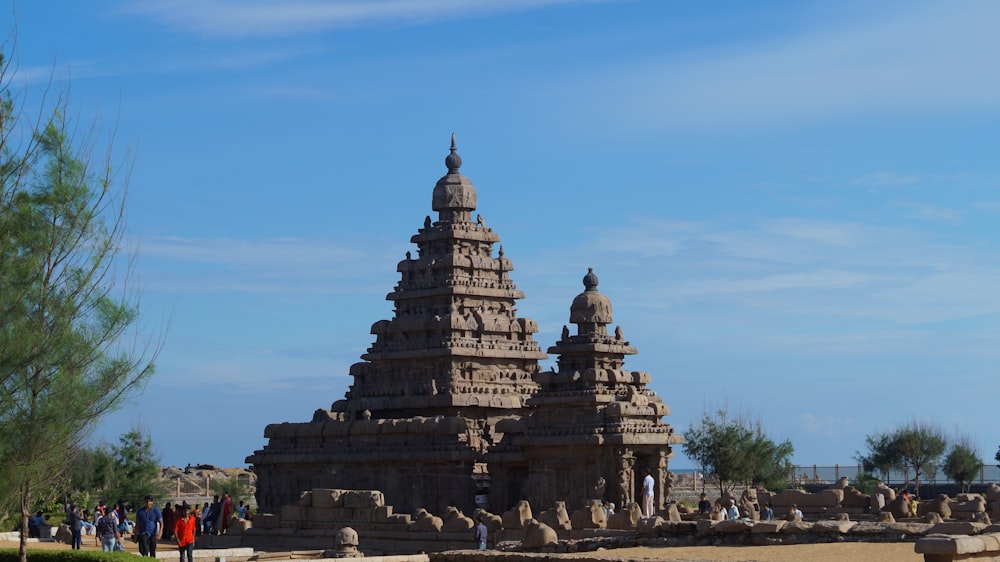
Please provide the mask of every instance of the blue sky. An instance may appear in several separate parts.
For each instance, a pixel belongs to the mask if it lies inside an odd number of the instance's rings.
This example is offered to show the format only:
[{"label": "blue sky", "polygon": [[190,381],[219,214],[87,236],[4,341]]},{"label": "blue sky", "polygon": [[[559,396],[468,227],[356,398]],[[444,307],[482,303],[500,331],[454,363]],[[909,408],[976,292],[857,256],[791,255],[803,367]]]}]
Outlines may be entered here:
[{"label": "blue sky", "polygon": [[[210,463],[235,467],[262,444],[265,424],[309,419],[348,390],[348,368],[371,343],[370,324],[393,314],[385,297],[398,279],[395,267],[427,213],[452,132],[479,196],[479,210],[516,267],[511,277],[526,294],[518,313],[538,321],[543,349],[555,343],[588,266],[594,268],[626,336],[640,351],[626,366],[653,374],[653,388],[673,410],[666,420],[680,430],[719,407],[758,416],[772,438],[792,440],[797,464],[848,464],[868,434],[921,418],[970,437],[991,460],[1000,442],[991,395],[1000,394],[1000,298],[1000,165],[1000,4],[992,2],[733,2],[521,0],[249,1],[206,0],[85,2],[51,0],[7,5],[3,19],[17,34],[17,83],[37,94],[51,75],[86,125],[96,118],[105,132],[115,127],[116,151],[134,150],[127,214],[136,245],[146,323],[152,331],[169,324],[154,380],[120,412],[101,421],[93,439],[111,441],[137,423],[151,435],[164,464]],[[692,467],[680,452],[672,466]]]}]

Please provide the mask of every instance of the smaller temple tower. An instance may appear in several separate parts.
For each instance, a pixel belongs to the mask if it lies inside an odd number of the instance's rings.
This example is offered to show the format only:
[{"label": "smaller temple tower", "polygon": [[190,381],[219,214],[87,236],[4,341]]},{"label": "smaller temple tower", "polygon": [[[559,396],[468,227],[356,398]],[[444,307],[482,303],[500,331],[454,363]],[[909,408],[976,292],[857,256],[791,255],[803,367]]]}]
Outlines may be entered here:
[{"label": "smaller temple tower", "polygon": [[[521,464],[528,474],[522,494],[535,506],[549,506],[562,499],[570,509],[581,507],[590,499],[608,500],[621,506],[638,499],[645,468],[650,470],[656,483],[655,496],[656,508],[661,509],[672,485],[667,463],[673,455],[672,445],[685,442],[661,417],[669,414],[669,407],[646,386],[651,380],[649,373],[625,370],[624,355],[635,355],[638,351],[625,340],[620,326],[610,335],[607,328],[612,322],[612,307],[608,298],[597,290],[598,279],[591,268],[583,279],[585,290],[574,299],[570,311],[570,322],[577,327],[575,336],[564,326],[560,341],[548,350],[548,354],[558,354],[556,370],[538,374],[540,389],[528,403],[532,408],[531,416],[523,421],[523,433],[514,437],[510,451],[523,455],[522,463],[509,463],[514,470]],[[501,462],[514,460],[514,456],[499,449],[497,457]]]}]

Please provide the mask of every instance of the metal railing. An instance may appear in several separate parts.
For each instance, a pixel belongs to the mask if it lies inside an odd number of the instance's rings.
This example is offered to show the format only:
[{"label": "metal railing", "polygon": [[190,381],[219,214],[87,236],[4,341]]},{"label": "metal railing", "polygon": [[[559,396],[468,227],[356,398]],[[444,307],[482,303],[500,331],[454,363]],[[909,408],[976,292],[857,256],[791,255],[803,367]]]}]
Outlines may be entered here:
[{"label": "metal railing", "polygon": [[[832,483],[846,476],[853,484],[863,472],[861,464],[849,464],[841,465],[834,465],[798,465],[792,466],[789,472],[789,482],[793,484],[813,484]],[[912,467],[906,466],[897,466],[881,474],[876,473],[888,486],[900,486],[912,481],[914,475]],[[921,471],[920,480],[922,484],[941,484],[952,483],[938,464]],[[984,462],[984,466],[980,470],[978,477],[974,479],[973,484],[984,484],[992,482],[1000,483],[1000,468],[995,464],[988,464]]]}]

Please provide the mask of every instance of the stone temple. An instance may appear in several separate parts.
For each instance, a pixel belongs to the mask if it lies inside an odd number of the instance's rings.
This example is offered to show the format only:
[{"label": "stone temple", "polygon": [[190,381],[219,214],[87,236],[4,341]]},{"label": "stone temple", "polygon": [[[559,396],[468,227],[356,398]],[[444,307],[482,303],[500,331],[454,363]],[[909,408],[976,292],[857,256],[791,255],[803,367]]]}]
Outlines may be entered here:
[{"label": "stone temple", "polygon": [[637,353],[617,326],[611,334],[612,308],[609,299],[598,291],[598,277],[590,270],[583,279],[584,291],[572,300],[569,320],[576,334],[564,325],[561,339],[547,351],[557,356],[557,370],[542,371],[538,361],[547,358],[533,336],[538,330],[535,321],[517,316],[516,301],[525,297],[508,276],[514,267],[498,244],[501,238],[476,215],[477,193],[469,179],[459,173],[462,162],[453,139],[445,174],[433,188],[432,207],[438,219],[428,216],[411,240],[418,247],[414,257],[409,251],[397,267],[401,279],[386,298],[394,303],[394,318],[373,323],[374,342],[349,371],[354,381],[343,399],[315,412],[310,422],[270,424],[265,430],[266,445],[247,458],[257,475],[257,503],[263,511],[277,512],[283,505],[296,504],[301,493],[316,488],[380,490],[399,513],[425,508],[439,514],[452,505],[470,514],[477,506],[499,513],[524,498],[540,510],[562,500],[572,510],[595,498],[623,505],[639,499],[644,471],[649,468],[656,482],[655,504],[661,508],[670,491],[669,459],[683,438],[661,420],[670,410],[647,386],[650,374],[624,369],[624,356]]}]

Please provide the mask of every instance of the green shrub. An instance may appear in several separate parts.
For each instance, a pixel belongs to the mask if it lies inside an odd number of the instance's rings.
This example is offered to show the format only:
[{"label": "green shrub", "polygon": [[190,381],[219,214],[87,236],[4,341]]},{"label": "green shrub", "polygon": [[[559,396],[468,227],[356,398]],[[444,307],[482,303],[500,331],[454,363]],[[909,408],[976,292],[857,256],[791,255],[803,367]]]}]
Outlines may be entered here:
[{"label": "green shrub", "polygon": [[[110,560],[121,562],[132,560],[139,561],[145,558],[129,552],[111,552],[75,550],[38,550],[29,548],[27,552],[28,559],[33,562],[106,562]],[[18,549],[5,548],[0,550],[0,562],[19,562],[19,553]]]}]

